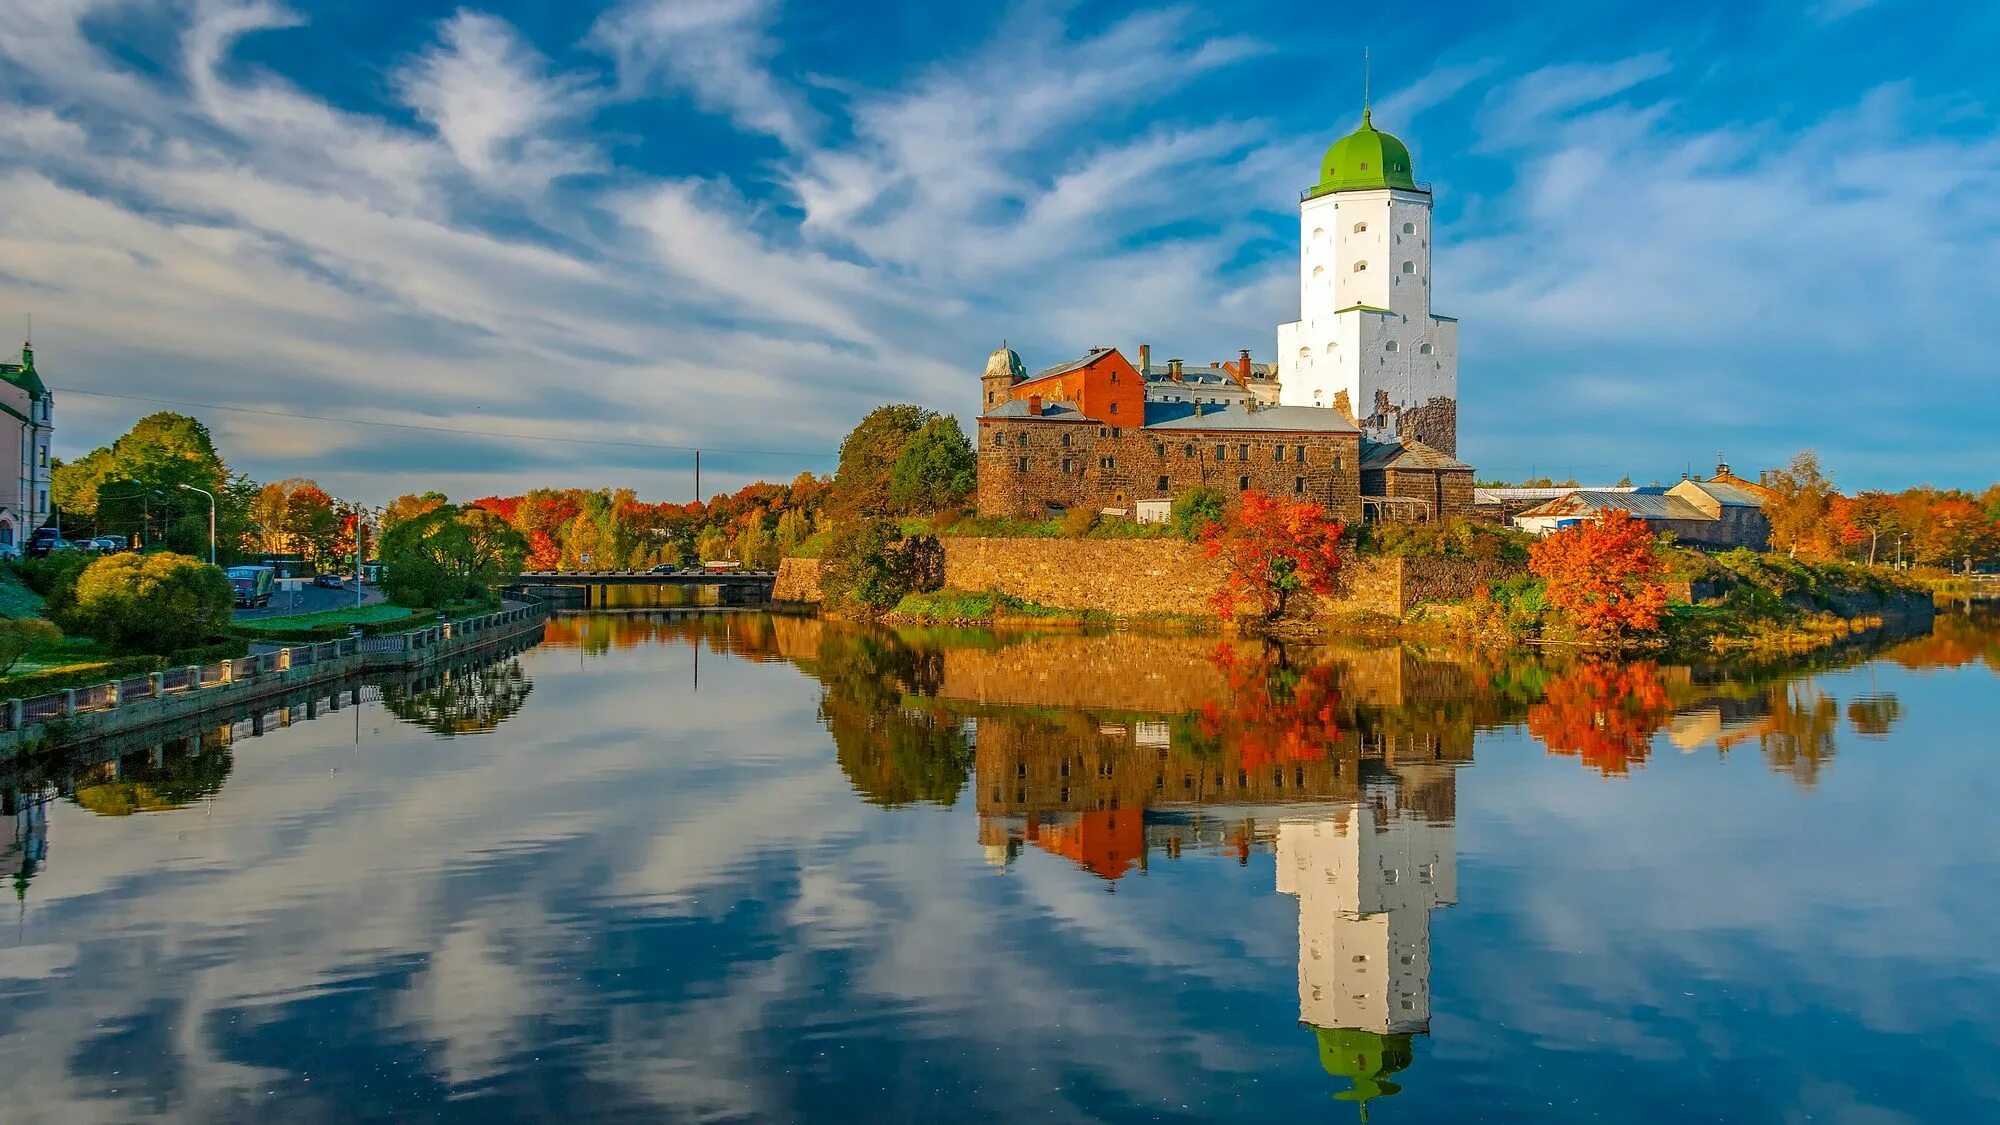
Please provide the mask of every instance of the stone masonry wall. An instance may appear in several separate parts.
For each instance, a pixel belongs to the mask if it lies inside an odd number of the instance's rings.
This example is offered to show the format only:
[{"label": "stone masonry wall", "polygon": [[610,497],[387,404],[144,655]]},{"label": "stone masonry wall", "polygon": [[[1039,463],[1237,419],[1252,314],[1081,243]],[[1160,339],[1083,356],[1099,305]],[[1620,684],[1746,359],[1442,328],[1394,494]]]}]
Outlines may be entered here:
[{"label": "stone masonry wall", "polygon": [[[1167,613],[1199,616],[1211,612],[1210,601],[1225,579],[1221,564],[1206,557],[1199,545],[1178,539],[1114,540],[953,538],[944,540],[945,584],[953,589],[1002,592],[1054,608],[1101,611],[1121,616]],[[1333,615],[1365,613],[1397,618],[1420,601],[1464,598],[1522,568],[1517,564],[1396,557],[1359,559],[1344,550],[1338,594],[1321,600],[1317,612]]]},{"label": "stone masonry wall", "polygon": [[1120,616],[1159,614],[1203,614],[1209,612],[1208,600],[1220,586],[1224,572],[1219,562],[1206,558],[1200,546],[1180,539],[1023,539],[947,538],[943,542],[947,588],[1005,593],[1046,606],[1080,611],[1097,610]]},{"label": "stone masonry wall", "polygon": [[1056,419],[980,418],[978,428],[978,509],[984,516],[1043,516],[1050,506],[1131,509],[1137,499],[1169,497],[1188,487],[1206,486],[1231,499],[1251,486],[1274,496],[1301,498],[1326,504],[1344,521],[1359,519],[1359,435],[1254,431],[1149,430]]},{"label": "stone masonry wall", "polygon": [[804,605],[820,603],[823,599],[820,584],[820,558],[787,557],[780,561],[771,596],[774,602]]}]

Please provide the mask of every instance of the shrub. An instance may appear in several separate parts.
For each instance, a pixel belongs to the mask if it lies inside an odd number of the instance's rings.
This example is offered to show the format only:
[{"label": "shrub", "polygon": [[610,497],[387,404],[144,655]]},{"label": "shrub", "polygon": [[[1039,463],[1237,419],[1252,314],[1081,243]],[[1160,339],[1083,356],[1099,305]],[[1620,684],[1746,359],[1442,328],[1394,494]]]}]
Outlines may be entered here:
[{"label": "shrub", "polygon": [[103,557],[90,564],[75,582],[73,604],[64,606],[56,622],[69,632],[85,634],[116,651],[170,653],[204,643],[226,631],[234,602],[231,588],[222,571],[190,556],[162,552],[148,555],[122,554]]},{"label": "shrub", "polygon": [[1176,534],[1190,540],[1196,539],[1208,524],[1222,522],[1226,504],[1225,498],[1217,491],[1204,487],[1195,487],[1183,490],[1175,496],[1171,509],[1170,525]]},{"label": "shrub", "polygon": [[884,519],[846,523],[836,528],[822,557],[821,582],[823,596],[837,604],[862,605],[878,610],[895,606],[915,585],[901,533],[893,523]]},{"label": "shrub", "polygon": [[93,556],[80,551],[55,552],[42,558],[21,560],[16,566],[24,584],[45,599],[44,612],[54,621],[74,602],[74,589],[77,579],[93,560]]},{"label": "shrub", "polygon": [[56,644],[62,640],[61,630],[51,622],[37,617],[0,619],[0,675],[7,675],[28,652]]},{"label": "shrub", "polygon": [[1062,520],[1062,530],[1065,537],[1080,538],[1087,536],[1097,527],[1100,514],[1086,507],[1076,507],[1067,511]]}]

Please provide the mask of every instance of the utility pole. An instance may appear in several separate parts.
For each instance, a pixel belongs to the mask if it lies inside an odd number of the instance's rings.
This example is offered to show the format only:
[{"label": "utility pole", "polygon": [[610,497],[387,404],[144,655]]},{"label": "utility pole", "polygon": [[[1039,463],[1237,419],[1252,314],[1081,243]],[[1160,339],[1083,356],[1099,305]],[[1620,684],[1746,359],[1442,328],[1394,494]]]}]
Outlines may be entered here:
[{"label": "utility pole", "polygon": [[354,513],[355,524],[355,605],[358,609],[363,603],[363,561],[365,557],[365,512],[361,506],[356,505]]},{"label": "utility pole", "polygon": [[700,476],[701,468],[700,461],[701,453],[697,448],[694,452],[694,502],[698,504],[701,502],[701,490]]}]

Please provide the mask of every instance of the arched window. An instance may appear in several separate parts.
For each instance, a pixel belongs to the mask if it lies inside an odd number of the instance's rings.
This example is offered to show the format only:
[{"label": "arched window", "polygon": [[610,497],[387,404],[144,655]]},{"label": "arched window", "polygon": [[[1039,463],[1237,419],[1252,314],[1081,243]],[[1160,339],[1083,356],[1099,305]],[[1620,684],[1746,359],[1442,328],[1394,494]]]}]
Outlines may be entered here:
[{"label": "arched window", "polygon": [[1324,351],[1328,354],[1333,354],[1336,347],[1336,342],[1328,342],[1325,346]]},{"label": "arched window", "polygon": [[1433,347],[1430,343],[1425,343],[1420,346],[1420,354],[1429,355],[1433,353]]},{"label": "arched window", "polygon": [[1299,350],[1299,356],[1302,358],[1306,358],[1310,356],[1310,347],[1301,347]]},{"label": "arched window", "polygon": [[1366,260],[1360,260],[1355,262],[1352,268],[1355,273],[1367,271],[1368,266]]},{"label": "arched window", "polygon": [[1392,340],[1385,342],[1384,349],[1387,352],[1397,352],[1399,349],[1397,341]]},{"label": "arched window", "polygon": [[1322,238],[1325,232],[1323,228],[1315,228],[1312,233],[1312,238],[1317,239]]},{"label": "arched window", "polygon": [[1415,229],[1413,223],[1407,222],[1402,224],[1402,233],[1407,234],[1413,234]]},{"label": "arched window", "polygon": [[1407,275],[1415,273],[1413,261],[1405,260],[1401,266],[1401,272]]},{"label": "arched window", "polygon": [[1366,222],[1357,222],[1353,227],[1353,233],[1365,233],[1368,228]]},{"label": "arched window", "polygon": [[1324,270],[1323,266],[1317,265],[1313,267],[1312,276],[1317,277],[1323,274]]}]

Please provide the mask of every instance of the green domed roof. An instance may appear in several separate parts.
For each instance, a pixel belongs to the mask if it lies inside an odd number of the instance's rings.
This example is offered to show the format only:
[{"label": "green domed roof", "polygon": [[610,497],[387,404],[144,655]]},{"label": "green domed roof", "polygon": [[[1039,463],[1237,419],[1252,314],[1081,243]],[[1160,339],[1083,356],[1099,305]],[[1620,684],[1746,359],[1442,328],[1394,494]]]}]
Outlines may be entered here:
[{"label": "green domed roof", "polygon": [[1315,190],[1315,195],[1335,191],[1392,188],[1419,190],[1413,174],[1413,164],[1407,147],[1398,138],[1373,128],[1370,110],[1364,109],[1362,123],[1356,131],[1334,142],[1327,151],[1322,161],[1320,181]]}]

